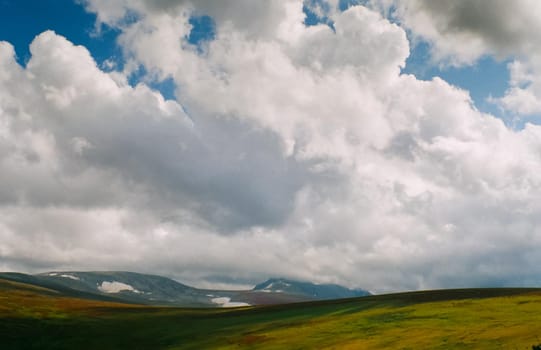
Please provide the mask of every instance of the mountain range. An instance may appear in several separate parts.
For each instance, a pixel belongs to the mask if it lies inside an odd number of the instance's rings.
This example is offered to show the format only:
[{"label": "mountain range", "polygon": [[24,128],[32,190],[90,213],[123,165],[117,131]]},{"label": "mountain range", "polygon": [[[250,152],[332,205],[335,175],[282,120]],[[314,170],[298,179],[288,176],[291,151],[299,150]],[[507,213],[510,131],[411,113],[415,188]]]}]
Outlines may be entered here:
[{"label": "mountain range", "polygon": [[273,278],[256,285],[252,290],[233,291],[195,288],[162,276],[120,271],[81,272],[75,271],[55,271],[33,275],[10,272],[0,273],[0,278],[34,285],[58,291],[63,294],[90,299],[115,301],[140,304],[177,306],[182,307],[227,307],[280,304],[309,301],[358,297],[370,295],[368,291],[360,289],[349,289],[342,286],[331,284],[318,284],[281,278]]}]

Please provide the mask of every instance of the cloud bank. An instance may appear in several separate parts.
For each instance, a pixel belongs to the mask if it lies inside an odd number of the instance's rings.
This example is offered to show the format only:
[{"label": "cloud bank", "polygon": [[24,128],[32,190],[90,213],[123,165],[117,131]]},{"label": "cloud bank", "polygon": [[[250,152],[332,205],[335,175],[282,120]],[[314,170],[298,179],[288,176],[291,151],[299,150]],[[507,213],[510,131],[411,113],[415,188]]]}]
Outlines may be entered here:
[{"label": "cloud bank", "polygon": [[[535,80],[537,43],[527,41],[526,20],[492,29],[492,21],[507,12],[504,2],[493,2],[488,12],[434,1],[382,2],[328,11],[332,24],[304,25],[303,1],[201,1],[87,0],[86,9],[97,14],[98,24],[117,28],[125,60],[123,71],[102,71],[86,49],[51,31],[39,34],[30,45],[32,56],[24,68],[16,63],[12,45],[0,42],[0,269],[7,270],[123,269],[164,274],[188,283],[251,283],[273,275],[335,283],[378,291],[469,286],[540,285],[537,269],[540,262],[541,127],[528,123],[523,130],[508,129],[500,119],[477,111],[468,93],[437,78],[425,82],[400,72],[410,52],[406,29],[434,43],[434,58],[467,64],[486,54],[513,58],[511,87],[499,103],[519,114],[533,113],[541,105]],[[167,100],[143,83],[131,87],[128,77],[141,65],[147,73],[146,81],[174,80],[176,100]],[[214,39],[196,44],[188,42],[191,16],[211,15],[217,27]],[[378,10],[391,5],[401,22],[393,24]],[[528,93],[529,106],[516,99]],[[458,39],[466,44],[453,50]],[[489,6],[470,1],[468,6]]]}]

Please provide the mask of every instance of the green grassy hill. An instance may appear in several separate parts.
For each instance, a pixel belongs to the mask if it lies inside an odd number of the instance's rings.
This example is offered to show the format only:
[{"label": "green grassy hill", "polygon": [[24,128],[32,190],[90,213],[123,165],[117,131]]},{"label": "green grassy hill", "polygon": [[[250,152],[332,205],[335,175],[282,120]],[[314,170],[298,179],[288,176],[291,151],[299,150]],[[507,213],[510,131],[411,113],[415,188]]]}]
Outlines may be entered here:
[{"label": "green grassy hill", "polygon": [[541,343],[541,289],[486,289],[448,290],[408,293],[331,301],[264,307],[251,307],[239,309],[185,309],[142,306],[76,298],[54,290],[23,283],[0,279],[0,349],[272,349],[531,349],[534,344]]}]

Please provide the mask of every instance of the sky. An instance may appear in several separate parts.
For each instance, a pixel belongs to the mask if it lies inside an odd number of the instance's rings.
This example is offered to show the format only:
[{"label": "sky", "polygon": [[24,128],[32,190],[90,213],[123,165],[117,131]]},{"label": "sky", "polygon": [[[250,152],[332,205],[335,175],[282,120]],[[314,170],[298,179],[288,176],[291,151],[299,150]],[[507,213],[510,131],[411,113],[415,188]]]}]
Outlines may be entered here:
[{"label": "sky", "polygon": [[367,289],[376,293],[437,288],[522,286],[541,286],[541,36],[541,5],[538,1],[428,0],[221,0],[72,0],[20,1],[0,0],[0,270],[34,273],[55,270],[125,270],[164,275],[198,287],[244,288],[274,276]]}]

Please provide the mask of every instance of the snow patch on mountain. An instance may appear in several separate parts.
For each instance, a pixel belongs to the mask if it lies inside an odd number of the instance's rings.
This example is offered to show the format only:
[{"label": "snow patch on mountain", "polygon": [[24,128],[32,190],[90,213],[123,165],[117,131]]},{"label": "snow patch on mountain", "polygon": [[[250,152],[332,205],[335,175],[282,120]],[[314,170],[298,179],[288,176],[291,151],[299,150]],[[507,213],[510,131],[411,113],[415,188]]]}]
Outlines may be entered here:
[{"label": "snow patch on mountain", "polygon": [[278,281],[280,282],[271,282],[259,291],[270,293],[268,292],[273,292],[282,293],[284,292],[283,288],[286,288],[291,286],[292,285],[288,283],[283,281]]},{"label": "snow patch on mountain", "polygon": [[222,307],[233,307],[250,306],[250,304],[242,302],[231,302],[231,298],[227,297],[218,297],[216,298],[212,298],[211,301],[216,304],[220,305]]},{"label": "snow patch on mountain", "polygon": [[59,277],[68,278],[74,280],[80,280],[80,278],[69,274],[62,274],[57,277]]},{"label": "snow patch on mountain", "polygon": [[130,291],[136,293],[142,293],[130,285],[120,282],[116,281],[109,282],[107,281],[103,281],[100,286],[98,283],[98,288],[101,292],[108,293],[118,293],[124,291]]}]

